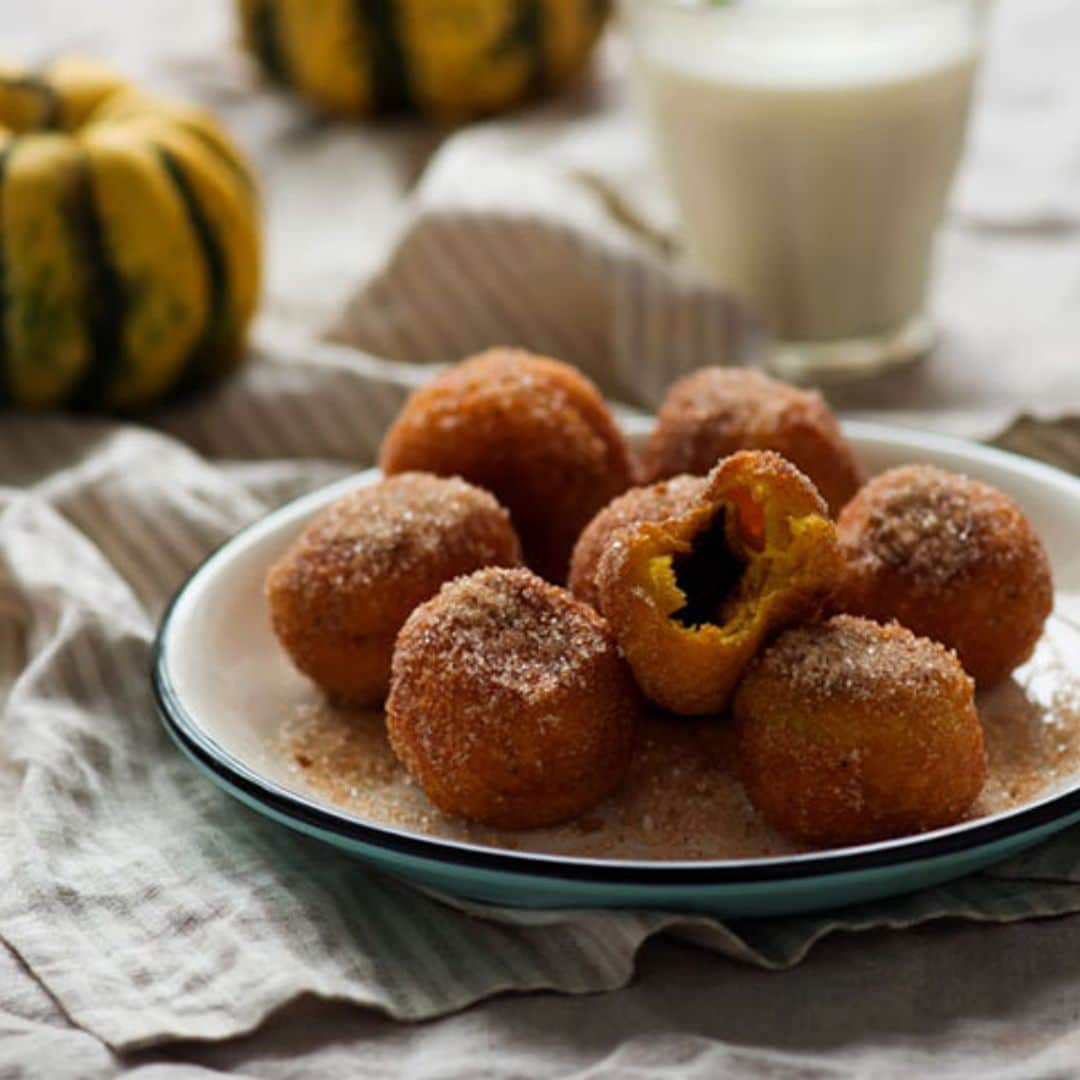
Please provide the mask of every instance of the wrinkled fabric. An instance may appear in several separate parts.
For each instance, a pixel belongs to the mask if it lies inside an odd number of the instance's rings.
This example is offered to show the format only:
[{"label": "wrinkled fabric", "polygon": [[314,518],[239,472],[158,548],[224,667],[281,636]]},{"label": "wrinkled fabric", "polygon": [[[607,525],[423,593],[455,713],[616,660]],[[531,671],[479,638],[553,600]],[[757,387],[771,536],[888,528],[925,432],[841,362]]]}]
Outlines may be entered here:
[{"label": "wrinkled fabric", "polygon": [[[0,1075],[111,1076],[127,1068],[143,1076],[535,1075],[898,1074],[909,1071],[1040,1076],[1076,1072],[1080,1050],[1073,1005],[1080,920],[1045,918],[1080,910],[1080,844],[1075,830],[985,874],[920,894],[825,915],[732,924],[654,912],[522,913],[435,899],[261,819],[212,787],[170,745],[153,713],[147,678],[151,637],[170,594],[212,546],[281,502],[372,462],[386,422],[435,366],[484,345],[510,340],[578,362],[629,412],[651,409],[670,377],[705,362],[746,362],[761,342],[754,316],[678,268],[674,223],[624,92],[621,49],[610,48],[599,78],[568,101],[450,133],[408,124],[359,129],[312,120],[302,108],[254,86],[249,68],[228,50],[227,6],[216,2],[86,5],[49,0],[12,21],[7,50],[35,58],[74,48],[111,54],[129,72],[213,105],[253,156],[262,176],[268,224],[268,291],[250,362],[240,376],[206,397],[159,411],[146,427],[77,417],[0,417]],[[917,370],[832,395],[847,410],[985,437],[1023,410],[1043,413],[1080,407],[1076,359],[1080,291],[1077,9],[1066,0],[1013,0],[1000,5],[968,155],[939,252],[933,296],[945,339],[937,355]],[[1002,444],[1076,470],[1076,420],[1015,422]],[[624,988],[584,1004],[572,996]]]},{"label": "wrinkled fabric", "polygon": [[[550,989],[575,994],[615,989],[632,979],[639,946],[658,932],[764,969],[787,969],[833,932],[907,927],[945,917],[1004,922],[1080,911],[1080,836],[1074,831],[985,874],[914,895],[821,915],[734,923],[654,912],[522,912],[433,897],[369,870],[351,858],[259,818],[213,787],[170,745],[154,713],[147,680],[152,636],[163,607],[184,576],[214,545],[285,498],[344,474],[353,465],[326,459],[211,464],[173,437],[133,426],[45,417],[8,417],[0,429],[0,459],[21,464],[20,484],[0,491],[0,676],[6,701],[0,744],[5,765],[0,939],[75,1026],[119,1052],[181,1039],[223,1039],[249,1032],[280,1007],[311,995],[369,1006],[399,1020],[440,1016],[506,990]],[[233,409],[232,435],[240,445],[247,426],[263,426],[264,412]],[[313,433],[322,415],[307,401]],[[249,374],[273,368],[264,356]],[[340,397],[339,372],[330,381]]]}]

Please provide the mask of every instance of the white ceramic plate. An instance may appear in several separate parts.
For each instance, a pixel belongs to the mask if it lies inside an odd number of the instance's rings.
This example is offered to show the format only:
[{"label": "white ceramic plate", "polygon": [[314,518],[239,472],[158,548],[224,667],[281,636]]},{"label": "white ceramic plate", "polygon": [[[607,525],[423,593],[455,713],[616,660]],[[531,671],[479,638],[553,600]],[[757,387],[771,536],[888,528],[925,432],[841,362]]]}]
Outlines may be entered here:
[{"label": "white ceramic plate", "polygon": [[[163,721],[184,752],[218,784],[262,813],[394,872],[436,887],[499,903],[527,906],[629,905],[706,910],[728,915],[773,914],[813,909],[905,891],[961,875],[1019,850],[1080,818],[1080,778],[1019,808],[927,834],[842,850],[768,858],[688,862],[572,858],[496,848],[408,832],[357,817],[306,786],[279,736],[284,725],[312,695],[312,687],[291,668],[270,631],[262,587],[266,571],[313,515],[348,491],[378,478],[369,470],[289,503],[231,539],[204,562],[178,593],[161,624],[155,655],[154,686]],[[1014,496],[1033,520],[1049,552],[1058,593],[1080,593],[1080,481],[1036,462],[970,443],[899,429],[852,423],[845,430],[871,474],[901,463],[927,462],[986,481]]]}]

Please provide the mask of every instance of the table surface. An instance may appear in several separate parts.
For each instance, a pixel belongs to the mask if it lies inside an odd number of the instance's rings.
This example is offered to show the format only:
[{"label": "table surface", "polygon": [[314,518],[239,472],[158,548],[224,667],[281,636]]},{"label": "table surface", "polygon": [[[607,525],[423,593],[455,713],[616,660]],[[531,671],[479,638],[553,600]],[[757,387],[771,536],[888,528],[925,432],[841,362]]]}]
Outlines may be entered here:
[{"label": "table surface", "polygon": [[[585,1001],[548,995],[508,996],[436,1022],[403,1026],[361,1009],[313,1000],[295,1002],[250,1036],[215,1044],[175,1045],[120,1059],[69,1022],[11,952],[0,943],[0,1033],[18,1039],[27,1063],[40,1063],[56,1050],[101,1075],[146,1069],[146,1076],[218,1071],[251,1076],[463,1075],[712,1076],[726,1070],[762,1075],[939,1072],[1016,1068],[1014,1075],[1064,1074],[1080,1069],[1080,917],[987,928],[959,924],[836,936],[818,946],[801,966],[781,974],[755,971],[671,940],[650,941],[639,953],[637,979],[626,989]],[[1073,0],[1003,0],[997,12],[970,147],[939,249],[933,303],[946,332],[940,351],[917,371],[834,396],[847,409],[981,435],[1020,409],[1047,413],[1080,406],[1080,121],[1080,5]],[[72,49],[107,54],[132,73],[212,103],[257,161],[265,185],[269,231],[268,314],[314,331],[325,324],[384,256],[410,212],[410,192],[449,136],[413,125],[354,128],[309,120],[303,111],[271,95],[251,96],[245,66],[222,51],[232,32],[223,0],[115,0],[91,7],[74,0],[41,0],[31,8],[8,1],[19,13],[4,21],[7,53],[39,59]],[[611,166],[611,183],[664,229],[670,213],[648,172],[643,151]],[[615,44],[585,110],[623,117],[619,48]]]}]

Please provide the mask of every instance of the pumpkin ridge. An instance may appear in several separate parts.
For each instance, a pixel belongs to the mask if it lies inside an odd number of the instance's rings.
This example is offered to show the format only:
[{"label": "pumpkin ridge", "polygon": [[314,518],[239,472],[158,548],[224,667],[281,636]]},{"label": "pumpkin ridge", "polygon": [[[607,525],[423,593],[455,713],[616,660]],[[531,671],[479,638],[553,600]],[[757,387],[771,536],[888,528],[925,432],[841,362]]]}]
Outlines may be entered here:
[{"label": "pumpkin ridge", "polygon": [[395,17],[397,6],[395,0],[354,0],[357,21],[362,25],[366,25],[369,32],[369,56],[364,58],[371,63],[372,77],[372,98],[377,111],[399,111],[410,103],[410,83],[407,58],[401,39],[401,30]]},{"label": "pumpkin ridge", "polygon": [[229,340],[229,284],[225,257],[206,213],[176,154],[156,144],[154,149],[183,203],[200,250],[206,274],[209,297],[209,309],[203,333],[191,351],[190,358],[175,389],[181,392],[202,382],[221,357],[223,346]]},{"label": "pumpkin ridge", "polygon": [[226,166],[229,171],[242,185],[250,193],[256,193],[256,188],[252,176],[240,163],[228,155],[223,148],[195,124],[189,122],[185,120],[178,120],[177,126],[195,139],[214,156],[215,160]]},{"label": "pumpkin ridge", "polygon": [[526,81],[526,96],[535,96],[543,90],[546,78],[546,51],[544,47],[544,13],[541,0],[520,0],[518,12],[500,40],[492,47],[491,56],[497,58],[520,51],[528,58],[528,75]]},{"label": "pumpkin ridge", "polygon": [[[7,362],[8,356],[8,334],[7,319],[8,301],[6,252],[3,243],[3,231],[0,229],[0,405],[8,404],[10,397]],[[13,140],[9,140],[0,150],[0,221],[2,221],[3,210],[4,182],[9,159],[13,146]]]},{"label": "pumpkin ridge", "polygon": [[15,75],[0,76],[0,86],[9,89],[28,91],[35,95],[41,103],[39,116],[28,130],[40,131],[59,130],[62,126],[62,102],[56,90],[46,81],[30,73],[22,73]]},{"label": "pumpkin ridge", "polygon": [[122,330],[127,304],[123,280],[109,258],[103,225],[94,190],[93,173],[90,158],[86,154],[70,203],[74,226],[86,261],[87,275],[85,315],[88,327],[92,358],[85,372],[69,397],[74,408],[94,408],[102,405],[120,370],[123,345]]},{"label": "pumpkin ridge", "polygon": [[286,85],[293,85],[286,59],[286,51],[280,39],[276,4],[271,0],[254,0],[249,22],[251,47],[262,64],[266,73],[276,80]]}]

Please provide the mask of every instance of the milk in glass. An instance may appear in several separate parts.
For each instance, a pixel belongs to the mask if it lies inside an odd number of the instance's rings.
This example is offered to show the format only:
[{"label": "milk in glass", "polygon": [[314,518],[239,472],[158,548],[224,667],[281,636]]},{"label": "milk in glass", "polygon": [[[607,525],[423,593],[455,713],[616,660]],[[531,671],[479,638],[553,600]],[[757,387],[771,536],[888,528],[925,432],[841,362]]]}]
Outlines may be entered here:
[{"label": "milk in glass", "polygon": [[628,0],[625,7],[660,160],[678,206],[689,256],[710,274],[743,295],[764,313],[779,338],[792,342],[828,342],[890,334],[918,315],[923,307],[932,240],[962,148],[978,48],[974,5],[958,0],[734,0],[725,6],[664,0]]}]

